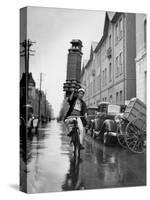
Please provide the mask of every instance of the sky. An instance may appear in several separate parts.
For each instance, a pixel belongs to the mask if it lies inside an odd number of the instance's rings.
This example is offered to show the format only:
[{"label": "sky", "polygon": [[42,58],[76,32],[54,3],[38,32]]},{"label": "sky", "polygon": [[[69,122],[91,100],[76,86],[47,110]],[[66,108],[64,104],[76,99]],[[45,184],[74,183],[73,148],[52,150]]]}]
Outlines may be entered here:
[{"label": "sky", "polygon": [[30,57],[29,66],[29,71],[32,72],[34,79],[36,83],[36,88],[39,88],[40,82],[40,73],[42,73],[42,90],[47,93],[47,98],[53,108],[55,116],[58,116],[60,109],[64,96],[63,88],[63,84],[66,80],[67,60],[68,49],[71,47],[70,41],[73,39],[80,39],[83,44],[82,53],[83,51],[82,61],[89,59],[91,44],[91,42],[96,41],[97,43],[101,39],[103,31],[105,12],[101,11],[78,10],[72,9],[51,8],[41,7],[28,7],[27,16],[27,35],[28,39],[36,42],[32,47],[33,50],[35,50],[35,56]]}]

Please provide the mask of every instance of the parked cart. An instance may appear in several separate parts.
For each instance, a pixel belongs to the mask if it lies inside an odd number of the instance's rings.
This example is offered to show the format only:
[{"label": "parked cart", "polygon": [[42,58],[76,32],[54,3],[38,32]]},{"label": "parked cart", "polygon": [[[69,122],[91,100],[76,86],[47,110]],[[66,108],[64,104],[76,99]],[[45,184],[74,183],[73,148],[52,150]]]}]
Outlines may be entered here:
[{"label": "parked cart", "polygon": [[141,153],[145,152],[146,148],[146,105],[141,101],[137,98],[132,98],[134,99],[131,99],[125,110],[124,114],[123,114],[118,126],[118,132],[117,136],[119,144],[123,147],[126,148],[130,149],[133,152],[137,153]]}]

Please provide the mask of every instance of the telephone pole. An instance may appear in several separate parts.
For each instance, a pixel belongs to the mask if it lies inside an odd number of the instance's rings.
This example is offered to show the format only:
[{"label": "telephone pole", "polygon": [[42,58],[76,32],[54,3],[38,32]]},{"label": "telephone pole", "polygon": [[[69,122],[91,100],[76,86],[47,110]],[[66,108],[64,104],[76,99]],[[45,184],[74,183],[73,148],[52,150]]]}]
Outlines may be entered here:
[{"label": "telephone pole", "polygon": [[24,49],[20,52],[20,56],[23,56],[25,59],[25,66],[26,82],[26,103],[28,103],[28,85],[29,85],[28,83],[29,79],[28,81],[29,67],[29,58],[30,56],[34,56],[33,52],[35,52],[34,50],[30,49],[31,47],[35,42],[33,42],[29,39],[27,39],[20,43],[20,44],[23,48]]},{"label": "telephone pole", "polygon": [[45,91],[45,118],[47,123],[47,100],[46,95],[47,97],[47,91]]},{"label": "telephone pole", "polygon": [[38,121],[38,126],[40,122],[40,116],[41,112],[40,114],[41,104],[41,94],[42,80],[42,73],[40,73],[40,85],[39,96],[38,109],[38,116],[39,120]]}]

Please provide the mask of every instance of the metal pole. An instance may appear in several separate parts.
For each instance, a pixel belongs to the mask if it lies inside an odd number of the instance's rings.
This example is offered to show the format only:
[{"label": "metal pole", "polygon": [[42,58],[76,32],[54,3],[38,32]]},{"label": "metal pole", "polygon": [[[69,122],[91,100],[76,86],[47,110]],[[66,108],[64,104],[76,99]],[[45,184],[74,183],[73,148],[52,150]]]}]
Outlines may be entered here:
[{"label": "metal pole", "polygon": [[[47,104],[46,99],[46,91],[45,93],[45,118],[47,118],[47,109],[46,102]],[[46,121],[47,121],[47,120],[46,119]]]},{"label": "metal pole", "polygon": [[41,112],[40,114],[41,101],[41,94],[42,80],[42,73],[40,73],[40,86],[39,95],[39,99],[38,112],[38,119],[39,117],[38,125],[39,127],[40,120],[40,116]]},{"label": "metal pole", "polygon": [[[25,47],[25,73],[26,79],[25,92],[26,90],[25,95],[26,100],[25,105],[29,104],[28,103],[28,53],[27,40],[23,41],[25,42],[24,49]],[[26,106],[26,125],[28,121],[28,110]]]},{"label": "metal pole", "polygon": [[27,49],[26,47],[27,51],[27,62],[26,60],[27,64],[26,62],[27,74],[27,101],[29,104],[29,77],[28,79],[29,75],[29,47],[30,49],[29,44],[29,40],[26,41],[27,45]]}]

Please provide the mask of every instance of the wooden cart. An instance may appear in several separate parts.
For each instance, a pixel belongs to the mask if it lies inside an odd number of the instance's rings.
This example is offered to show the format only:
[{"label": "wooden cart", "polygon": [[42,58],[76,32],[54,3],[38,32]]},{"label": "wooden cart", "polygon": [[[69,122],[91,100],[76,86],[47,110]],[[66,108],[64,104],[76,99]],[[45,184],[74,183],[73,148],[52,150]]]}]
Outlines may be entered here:
[{"label": "wooden cart", "polygon": [[137,153],[141,153],[145,152],[146,148],[146,105],[141,101],[137,98],[132,98],[126,108],[118,127],[118,132],[117,136],[119,144],[123,147],[126,148],[130,149],[133,152]]}]

